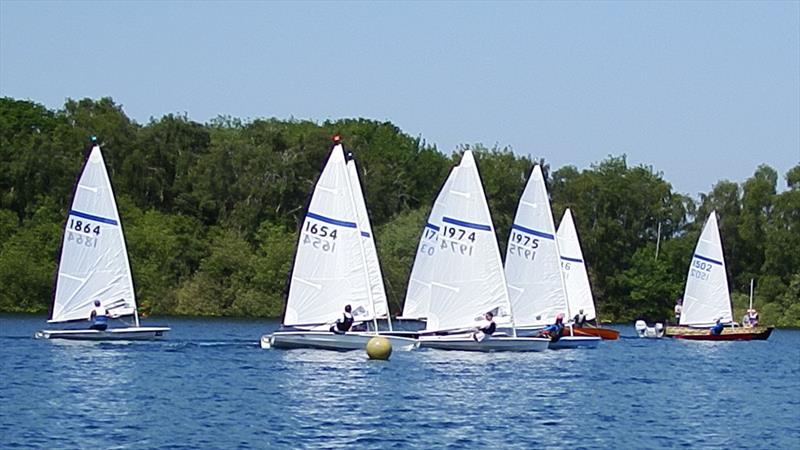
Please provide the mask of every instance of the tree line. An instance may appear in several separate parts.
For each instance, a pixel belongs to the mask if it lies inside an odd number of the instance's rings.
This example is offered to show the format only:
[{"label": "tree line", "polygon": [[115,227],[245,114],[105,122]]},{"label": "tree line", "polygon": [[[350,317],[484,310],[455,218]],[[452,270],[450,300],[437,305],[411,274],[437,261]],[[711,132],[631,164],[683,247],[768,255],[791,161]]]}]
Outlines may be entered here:
[{"label": "tree line", "polygon": [[[331,135],[340,134],[358,162],[392,312],[400,311],[418,240],[432,203],[449,170],[466,148],[474,150],[503,253],[519,198],[534,162],[543,166],[557,224],[567,206],[573,210],[600,318],[611,321],[629,321],[638,317],[665,318],[682,292],[692,253],[704,221],[711,209],[718,212],[736,318],[746,309],[750,278],[756,279],[756,303],[765,321],[782,326],[800,326],[800,163],[782,177],[771,167],[761,164],[743,184],[722,180],[697,199],[674,191],[662,174],[647,166],[630,166],[624,156],[611,156],[582,170],[570,165],[553,170],[544,159],[516,155],[508,148],[463,145],[451,156],[389,123],[363,119],[345,119],[320,123],[296,120],[260,119],[248,121],[222,116],[202,125],[183,115],[168,114],[142,125],[132,121],[111,98],[67,100],[62,108],[54,111],[32,101],[4,98],[0,100],[0,291],[0,311],[41,313],[50,309],[61,236],[76,179],[87,155],[88,136],[99,137],[122,219],[140,308],[145,313],[220,316],[280,317],[282,312],[297,236],[311,190],[328,156]],[[658,227],[661,237],[656,256]]]}]

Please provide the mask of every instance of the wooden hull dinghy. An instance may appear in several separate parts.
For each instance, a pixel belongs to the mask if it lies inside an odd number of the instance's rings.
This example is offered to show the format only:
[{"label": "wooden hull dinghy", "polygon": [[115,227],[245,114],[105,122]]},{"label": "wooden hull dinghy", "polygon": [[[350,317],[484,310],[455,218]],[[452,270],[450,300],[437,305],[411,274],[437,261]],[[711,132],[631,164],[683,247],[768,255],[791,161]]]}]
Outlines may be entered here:
[{"label": "wooden hull dinghy", "polygon": [[[712,211],[706,221],[692,257],[685,288],[679,326],[667,326],[666,335],[677,339],[710,341],[757,340],[767,340],[772,332],[772,327],[739,327],[734,324],[723,249],[717,222],[716,212]],[[716,336],[710,332],[711,327],[717,323],[723,325],[722,332]]]},{"label": "wooden hull dinghy", "polygon": [[761,326],[749,328],[743,327],[725,327],[720,335],[712,335],[708,328],[677,327],[667,326],[666,335],[676,339],[710,341],[734,341],[767,340],[773,331],[774,327],[761,327]]},{"label": "wooden hull dinghy", "polygon": [[599,337],[603,340],[615,340],[619,339],[620,332],[611,328],[597,327],[573,327],[574,335],[579,336],[595,336]]}]

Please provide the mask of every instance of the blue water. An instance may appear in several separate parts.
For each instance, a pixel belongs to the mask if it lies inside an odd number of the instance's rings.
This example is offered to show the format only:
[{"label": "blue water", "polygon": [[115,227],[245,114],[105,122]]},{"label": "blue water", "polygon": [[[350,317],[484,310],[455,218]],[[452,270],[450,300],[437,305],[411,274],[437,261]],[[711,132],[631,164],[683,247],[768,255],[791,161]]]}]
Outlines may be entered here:
[{"label": "blue water", "polygon": [[165,319],[146,321],[150,324],[167,323],[175,329],[165,341],[137,343],[87,343],[34,340],[31,335],[45,324],[41,317],[0,315],[0,448],[215,448],[652,448],[800,448],[800,330],[777,330],[767,342],[698,342],[637,339],[631,327],[620,327],[625,338],[593,350],[572,350],[525,354],[479,354],[428,350],[394,354],[390,361],[369,361],[362,352],[341,353],[307,350],[260,350],[257,337],[277,326],[276,322],[258,321]]}]

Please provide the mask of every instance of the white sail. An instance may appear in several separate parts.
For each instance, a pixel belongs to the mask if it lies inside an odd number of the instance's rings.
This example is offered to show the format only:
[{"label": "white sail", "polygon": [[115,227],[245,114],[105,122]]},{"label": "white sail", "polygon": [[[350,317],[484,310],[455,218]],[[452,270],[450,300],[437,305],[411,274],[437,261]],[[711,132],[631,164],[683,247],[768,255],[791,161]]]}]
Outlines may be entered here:
[{"label": "white sail", "polygon": [[136,304],[130,267],[122,228],[110,182],[99,146],[93,146],[77,185],[65,227],[52,314],[49,322],[60,322],[88,319],[94,306],[94,301],[99,299],[112,317],[135,314]]},{"label": "white sail", "polygon": [[709,326],[715,323],[719,317],[723,323],[731,323],[733,319],[723,251],[715,212],[712,212],[707,220],[697,244],[690,266],[684,295],[682,312],[679,325],[702,326]]},{"label": "white sail", "polygon": [[509,239],[506,257],[505,270],[509,293],[517,326],[542,326],[553,323],[558,313],[565,313],[568,318],[570,312],[567,304],[566,293],[561,272],[559,251],[555,235],[555,228],[541,167],[537,165],[533,170],[520,200]]},{"label": "white sail", "polygon": [[570,209],[567,208],[559,225],[557,233],[557,238],[561,261],[561,266],[570,312],[575,315],[582,309],[588,321],[596,319],[596,311],[585,263],[576,229]]},{"label": "white sail", "polygon": [[366,260],[370,283],[370,288],[374,305],[375,314],[379,318],[389,318],[389,313],[388,304],[383,279],[370,222],[355,162],[351,158],[347,163],[349,179],[357,212],[359,229],[361,234],[363,247]]},{"label": "white sail", "polygon": [[288,326],[297,325],[318,325],[332,322],[340,317],[346,304],[351,305],[356,320],[370,320],[374,317],[362,240],[344,153],[341,146],[336,144],[317,183],[302,227],[298,244],[283,323]]},{"label": "white sail", "polygon": [[431,298],[426,330],[442,330],[474,326],[485,312],[510,308],[501,259],[493,225],[474,157],[470,151],[466,151],[452,181],[443,198],[441,226],[438,233],[438,244],[431,273]]},{"label": "white sail", "polygon": [[432,207],[428,220],[423,228],[413,266],[411,272],[407,289],[403,312],[403,319],[420,319],[427,318],[430,306],[431,284],[431,274],[435,260],[435,254],[437,250],[438,238],[444,206],[443,202],[459,167],[454,167],[451,171]]}]

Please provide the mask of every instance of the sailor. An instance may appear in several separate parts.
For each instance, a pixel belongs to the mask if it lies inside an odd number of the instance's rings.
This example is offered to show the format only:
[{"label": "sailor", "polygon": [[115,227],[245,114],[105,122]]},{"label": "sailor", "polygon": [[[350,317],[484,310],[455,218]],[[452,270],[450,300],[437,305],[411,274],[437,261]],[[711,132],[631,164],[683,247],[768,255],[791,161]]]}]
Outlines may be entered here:
[{"label": "sailor", "polygon": [[350,330],[353,324],[354,320],[352,313],[351,305],[345,305],[343,316],[338,319],[337,320],[334,325],[331,326],[330,331],[339,334],[343,334]]},{"label": "sailor", "polygon": [[583,309],[580,309],[578,314],[573,318],[573,321],[576,326],[581,327],[585,326],[587,322],[587,318],[585,313]]},{"label": "sailor", "polygon": [[723,330],[723,326],[721,322],[721,318],[717,318],[715,325],[710,329],[710,334],[713,335],[719,335],[721,334]]},{"label": "sailor", "polygon": [[483,340],[487,335],[490,336],[496,331],[496,324],[493,319],[493,312],[487,312],[484,317],[485,321],[486,322],[484,326],[479,328],[473,335],[473,339],[479,342]]},{"label": "sailor", "polygon": [[675,323],[678,324],[680,323],[680,319],[682,311],[682,300],[680,297],[676,300],[676,304],[674,308],[675,319]]},{"label": "sailor", "polygon": [[95,330],[104,331],[108,328],[108,313],[105,307],[102,306],[100,300],[98,299],[94,301],[94,307],[91,312],[89,319],[92,323],[90,328]]},{"label": "sailor", "polygon": [[564,317],[564,313],[559,313],[556,317],[555,323],[547,326],[538,335],[542,337],[548,337],[552,339],[550,340],[556,341],[560,338],[564,327],[563,321]]},{"label": "sailor", "polygon": [[751,327],[755,327],[758,326],[759,320],[759,316],[758,312],[754,309],[748,309],[747,314],[748,312],[747,316],[748,322]]}]

